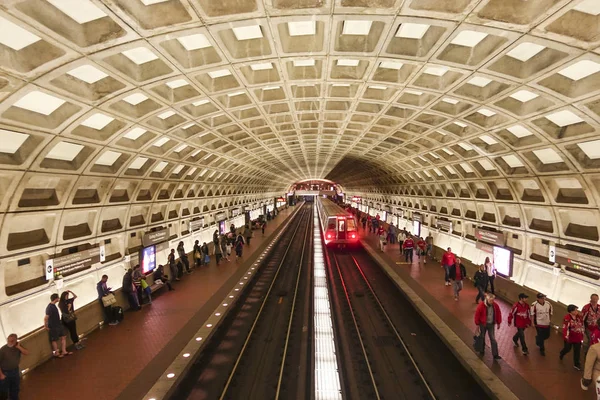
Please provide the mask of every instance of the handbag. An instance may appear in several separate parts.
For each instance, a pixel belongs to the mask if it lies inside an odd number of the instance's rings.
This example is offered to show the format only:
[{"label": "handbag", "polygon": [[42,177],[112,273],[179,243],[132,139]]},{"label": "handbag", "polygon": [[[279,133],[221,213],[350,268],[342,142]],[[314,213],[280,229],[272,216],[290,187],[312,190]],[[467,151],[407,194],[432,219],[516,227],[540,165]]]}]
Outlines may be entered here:
[{"label": "handbag", "polygon": [[194,254],[194,258],[197,259],[201,259],[201,253],[198,251],[197,250]]},{"label": "handbag", "polygon": [[204,259],[204,263],[207,264],[210,262],[210,257],[207,255],[205,255]]},{"label": "handbag", "polygon": [[114,294],[111,293],[107,295],[102,297],[102,302],[104,306],[104,307],[108,307],[112,305],[117,303],[117,301],[114,295]]},{"label": "handbag", "polygon": [[71,312],[62,314],[62,318],[65,323],[69,323],[77,320],[77,318],[76,314],[72,311]]}]

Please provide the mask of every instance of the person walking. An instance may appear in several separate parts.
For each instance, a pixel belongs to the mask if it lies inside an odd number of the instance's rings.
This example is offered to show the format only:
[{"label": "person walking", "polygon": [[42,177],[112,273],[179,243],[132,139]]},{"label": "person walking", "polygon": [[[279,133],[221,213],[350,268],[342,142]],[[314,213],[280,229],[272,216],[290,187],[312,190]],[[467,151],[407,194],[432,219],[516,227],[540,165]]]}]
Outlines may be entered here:
[{"label": "person walking", "polygon": [[409,236],[404,240],[403,247],[405,259],[405,262],[409,262],[409,258],[410,260],[410,264],[414,263],[413,262],[413,258],[414,248],[415,244],[413,239],[412,236]]},{"label": "person walking", "polygon": [[241,233],[238,233],[238,235],[235,242],[236,260],[236,261],[239,260],[237,259],[242,257],[243,247],[244,243],[244,239]]},{"label": "person walking", "polygon": [[581,381],[581,388],[586,391],[591,384],[597,382],[600,377],[600,334],[596,334],[597,332],[591,334],[590,341],[590,345],[589,350],[585,358],[584,368],[584,372]]},{"label": "person walking", "polygon": [[387,239],[388,235],[386,231],[384,229],[380,229],[379,234],[379,238],[378,236],[380,250],[383,252],[385,252],[385,248],[387,244]]},{"label": "person walking", "polygon": [[494,282],[496,275],[496,271],[489,257],[486,257],[485,261],[484,262],[488,276],[488,280],[490,287],[490,293],[495,294]]},{"label": "person walking", "polygon": [[179,281],[180,279],[178,275],[178,272],[176,262],[175,249],[171,249],[169,254],[168,257],[168,262],[171,280]]},{"label": "person walking", "polygon": [[422,237],[418,237],[416,242],[417,250],[417,256],[419,257],[419,261],[421,261],[424,263],[428,262],[427,261],[426,251],[427,249],[427,245],[425,241]]},{"label": "person walking", "polygon": [[519,293],[518,300],[513,306],[508,317],[508,324],[510,327],[514,319],[514,324],[517,329],[516,333],[512,339],[515,347],[519,347],[519,341],[520,341],[522,352],[525,356],[529,354],[525,339],[525,329],[531,325],[531,311],[529,306],[525,300],[529,297],[524,293]]},{"label": "person walking", "polygon": [[564,346],[559,355],[560,360],[573,349],[573,355],[574,369],[581,371],[581,362],[580,358],[581,348],[584,336],[584,326],[582,314],[578,311],[578,307],[571,303],[567,308],[567,313],[563,320],[563,334]]},{"label": "person walking", "polygon": [[484,301],[477,306],[474,316],[474,320],[479,332],[476,349],[482,356],[485,352],[485,336],[487,332],[489,338],[494,360],[498,360],[502,359],[498,352],[498,345],[495,336],[495,328],[500,329],[502,318],[500,307],[498,305],[495,301],[495,296],[488,292]]},{"label": "person walking", "polygon": [[426,247],[426,254],[429,259],[434,260],[433,253],[433,238],[431,233],[430,232],[426,238],[425,237]]},{"label": "person walking", "polygon": [[[51,300],[46,309],[44,321],[44,327],[48,332],[52,347],[54,357],[63,358],[64,356],[74,354],[66,350],[66,336],[64,327],[60,320],[58,309],[56,305],[59,301],[59,295],[55,293],[51,295]],[[60,340],[60,350],[58,343]]]},{"label": "person walking", "polygon": [[263,220],[261,224],[262,237],[263,236],[265,235],[266,224],[266,220]]},{"label": "person walking", "polygon": [[398,232],[397,238],[399,246],[400,253],[402,254],[404,253],[403,246],[404,241],[406,238],[405,232],[404,229],[403,229]]},{"label": "person walking", "polygon": [[107,286],[108,275],[102,275],[101,280],[97,284],[98,301],[103,309],[104,317],[104,323],[113,326],[118,324],[120,322],[113,320],[112,305],[104,306],[102,298],[110,294],[112,288]]},{"label": "person walking", "polygon": [[449,273],[450,269],[454,264],[455,266],[456,258],[450,247],[448,247],[447,251],[443,254],[441,262],[441,267],[444,269],[445,273],[445,283],[446,287],[451,285],[449,277]]},{"label": "person walking", "polygon": [[245,225],[244,235],[245,239],[247,245],[250,246],[250,242],[253,235],[252,230],[248,225]]},{"label": "person walking", "polygon": [[460,292],[463,288],[463,279],[466,278],[466,269],[462,263],[460,258],[456,258],[454,266],[450,268],[449,274],[449,278],[452,282],[453,289],[454,293],[454,300],[458,301]]},{"label": "person walking", "polygon": [[600,329],[598,325],[598,321],[600,318],[600,309],[598,305],[598,301],[599,299],[598,294],[592,294],[590,297],[590,302],[584,306],[581,312],[585,328],[585,338],[583,346],[584,354],[585,355],[589,347],[590,337],[591,334],[595,334]]},{"label": "person walking", "polygon": [[69,332],[72,342],[77,350],[82,350],[85,346],[81,342],[78,335],[76,323],[77,317],[75,313],[74,306],[74,301],[77,297],[72,291],[68,290],[62,293],[59,301],[58,306],[61,312],[61,318],[62,322],[65,326]]},{"label": "person walking", "polygon": [[223,255],[221,244],[219,237],[217,237],[216,241],[214,244],[215,247],[214,250],[216,261],[217,266],[219,265]]},{"label": "person walking", "polygon": [[541,356],[545,356],[545,342],[550,336],[551,318],[553,314],[553,308],[550,302],[546,300],[546,296],[539,292],[536,297],[537,299],[531,306],[531,314],[536,330],[537,334],[535,338],[536,344],[539,347]]},{"label": "person walking", "polygon": [[220,239],[220,243],[222,254],[222,258],[223,258],[227,261],[229,261],[229,259],[227,251],[228,240],[226,236],[225,235],[221,235]]},{"label": "person walking", "polygon": [[479,300],[485,300],[485,290],[487,286],[488,280],[487,273],[483,264],[481,264],[478,269],[474,276],[474,284],[478,292],[475,300],[475,304],[479,304]]},{"label": "person walking", "polygon": [[7,339],[7,344],[0,348],[0,386],[5,399],[12,400],[19,400],[20,384],[20,379],[21,375],[19,366],[21,357],[21,355],[28,355],[29,351],[22,346],[18,341],[18,337],[15,333],[11,333]]}]

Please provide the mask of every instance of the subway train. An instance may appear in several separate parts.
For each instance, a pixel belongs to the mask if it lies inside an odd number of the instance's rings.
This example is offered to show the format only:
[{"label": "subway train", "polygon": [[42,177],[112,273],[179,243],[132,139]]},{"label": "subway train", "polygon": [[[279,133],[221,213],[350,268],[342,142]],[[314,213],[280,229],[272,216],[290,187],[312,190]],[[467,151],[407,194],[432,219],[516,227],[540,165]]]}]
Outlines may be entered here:
[{"label": "subway train", "polygon": [[335,247],[345,247],[349,245],[355,245],[359,243],[359,238],[355,216],[333,202],[326,198],[317,197],[316,199],[318,212],[324,240],[326,246]]}]

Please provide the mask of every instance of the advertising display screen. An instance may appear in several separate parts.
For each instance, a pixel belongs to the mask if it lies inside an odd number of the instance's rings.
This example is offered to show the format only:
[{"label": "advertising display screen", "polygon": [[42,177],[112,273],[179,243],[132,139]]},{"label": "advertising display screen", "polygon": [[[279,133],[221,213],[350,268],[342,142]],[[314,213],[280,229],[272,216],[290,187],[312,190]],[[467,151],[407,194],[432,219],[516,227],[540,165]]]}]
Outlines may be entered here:
[{"label": "advertising display screen", "polygon": [[493,248],[493,263],[496,270],[499,274],[506,277],[512,277],[513,261],[513,255],[511,251],[501,247],[495,246]]},{"label": "advertising display screen", "polygon": [[156,265],[156,246],[153,245],[148,247],[144,247],[141,252],[141,269],[143,274],[149,273],[155,269]]},{"label": "advertising display screen", "polygon": [[420,237],[421,226],[421,222],[419,221],[413,221],[413,232],[412,232],[414,236]]},{"label": "advertising display screen", "polygon": [[226,226],[226,221],[220,221],[219,224],[219,233],[221,234],[225,234],[226,232],[227,227]]}]

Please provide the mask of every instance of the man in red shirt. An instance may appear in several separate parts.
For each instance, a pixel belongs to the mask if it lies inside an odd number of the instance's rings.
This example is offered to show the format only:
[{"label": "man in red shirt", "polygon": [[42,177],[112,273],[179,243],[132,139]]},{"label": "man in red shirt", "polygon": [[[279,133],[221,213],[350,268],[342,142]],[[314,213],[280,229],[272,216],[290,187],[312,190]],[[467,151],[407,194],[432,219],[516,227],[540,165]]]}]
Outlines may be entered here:
[{"label": "man in red shirt", "polygon": [[587,352],[590,346],[590,335],[596,331],[600,329],[598,325],[598,321],[600,318],[600,309],[598,303],[599,298],[597,294],[592,294],[590,297],[590,303],[586,304],[583,308],[581,312],[585,328],[585,337],[586,339],[584,343],[584,357]]},{"label": "man in red shirt", "polygon": [[522,351],[524,355],[528,355],[528,349],[525,340],[525,335],[524,333],[525,329],[531,325],[531,314],[530,307],[526,301],[528,297],[525,293],[520,293],[518,297],[520,299],[513,306],[508,317],[508,324],[510,327],[514,319],[514,324],[517,329],[517,333],[512,338],[515,347],[519,347],[518,341],[520,340]]},{"label": "man in red shirt", "polygon": [[578,310],[578,306],[571,304],[567,307],[568,314],[563,318],[563,332],[564,346],[560,353],[560,360],[573,349],[574,351],[574,369],[581,370],[580,357],[580,352],[585,330],[582,315]]},{"label": "man in red shirt", "polygon": [[445,283],[446,287],[451,285],[449,275],[450,268],[455,265],[456,260],[456,256],[452,253],[451,248],[449,247],[442,257],[441,264],[442,268],[444,268],[445,272]]},{"label": "man in red shirt", "polygon": [[498,347],[497,342],[495,339],[495,328],[499,329],[501,324],[502,318],[500,307],[494,302],[495,296],[492,294],[487,292],[485,300],[478,304],[474,317],[474,321],[479,331],[479,336],[476,342],[476,349],[482,356],[485,351],[485,334],[488,334],[494,360],[500,360],[501,358],[498,353]]},{"label": "man in red shirt", "polygon": [[450,269],[449,274],[449,279],[451,279],[453,283],[452,284],[454,293],[454,297],[455,301],[458,301],[460,292],[463,288],[463,279],[466,278],[467,272],[466,274],[466,269],[459,258],[456,258],[455,263]]},{"label": "man in red shirt", "polygon": [[412,265],[413,259],[413,253],[415,244],[412,236],[410,234],[405,240],[403,244],[403,248],[405,257],[405,262],[408,262],[410,257],[410,262]]}]

